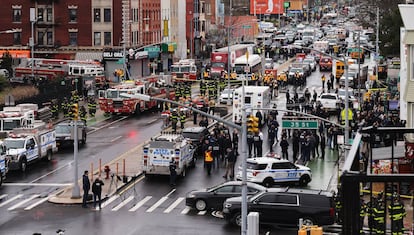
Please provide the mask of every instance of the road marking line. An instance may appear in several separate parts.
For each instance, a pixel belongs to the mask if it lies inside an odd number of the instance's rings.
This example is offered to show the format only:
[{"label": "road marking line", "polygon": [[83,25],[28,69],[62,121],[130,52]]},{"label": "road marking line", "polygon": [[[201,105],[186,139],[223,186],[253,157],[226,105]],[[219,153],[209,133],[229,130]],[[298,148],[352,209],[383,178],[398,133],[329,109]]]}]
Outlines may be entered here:
[{"label": "road marking line", "polygon": [[163,211],[163,213],[169,213],[176,207],[184,200],[184,197],[179,197],[175,202],[171,204],[168,208]]},{"label": "road marking line", "polygon": [[130,210],[129,208],[129,212],[134,212],[138,209],[153,197],[151,196],[147,196],[139,202],[133,207]]},{"label": "road marking line", "polygon": [[181,213],[182,214],[187,214],[190,210],[191,208],[187,206],[187,207],[182,210]]},{"label": "road marking line", "polygon": [[13,210],[21,206],[34,199],[35,198],[39,197],[41,195],[36,194],[34,195],[31,196],[31,197],[24,200],[18,203],[13,206],[8,208],[9,211]]},{"label": "road marking line", "polygon": [[61,187],[70,186],[73,184],[69,183],[34,183],[32,182],[39,180],[37,179],[29,183],[4,183],[5,186],[37,186],[54,187]]},{"label": "road marking line", "polygon": [[204,211],[200,211],[196,214],[199,215],[204,215],[208,212],[206,210]]},{"label": "road marking line", "polygon": [[116,206],[117,207],[112,208],[111,212],[112,211],[117,211],[128,203],[135,198],[133,197],[135,196],[129,196],[129,197]]},{"label": "road marking line", "polygon": [[8,194],[4,194],[0,196],[0,200],[1,200],[6,197],[8,196]]},{"label": "road marking line", "polygon": [[123,137],[121,136],[119,136],[111,140],[110,141],[110,142],[114,142],[119,139]]},{"label": "road marking line", "polygon": [[123,117],[114,121],[111,122],[105,125],[101,126],[94,130],[87,132],[87,134],[91,134],[98,131],[99,130],[106,128],[112,125],[125,119],[129,117],[128,116],[124,116],[126,117]]},{"label": "road marking line", "polygon": [[165,197],[169,197],[170,195],[176,191],[176,188],[172,189]]},{"label": "road marking line", "polygon": [[9,203],[17,199],[22,197],[23,195],[24,194],[21,194],[17,195],[7,200],[0,204],[0,208],[1,207],[8,204]]},{"label": "road marking line", "polygon": [[135,181],[123,189],[123,190],[118,193],[120,195],[121,195],[131,188],[136,184],[138,183],[146,177],[143,175],[139,177],[140,178],[135,179]]},{"label": "road marking line", "polygon": [[117,195],[110,197],[110,198],[103,203],[102,203],[101,207],[103,208],[105,207],[120,197],[119,195]]},{"label": "road marking line", "polygon": [[165,196],[163,197],[159,200],[152,206],[148,209],[147,208],[146,212],[153,212],[154,210],[168,199],[169,198]]},{"label": "road marking line", "polygon": [[26,210],[30,210],[39,205],[47,201],[50,197],[46,197],[25,208],[23,209]]}]

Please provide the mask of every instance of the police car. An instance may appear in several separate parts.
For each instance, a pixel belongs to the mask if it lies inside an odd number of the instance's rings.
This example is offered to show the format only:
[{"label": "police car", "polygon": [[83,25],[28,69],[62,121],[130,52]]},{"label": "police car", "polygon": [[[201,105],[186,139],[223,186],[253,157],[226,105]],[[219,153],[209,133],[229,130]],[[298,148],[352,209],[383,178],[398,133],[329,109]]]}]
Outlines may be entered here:
[{"label": "police car", "polygon": [[[294,164],[284,159],[279,159],[272,157],[261,157],[255,158],[247,159],[247,181],[262,184],[267,187],[271,187],[274,183],[296,182],[302,186],[306,186],[310,182],[312,178],[311,169],[305,166]],[[242,169],[241,165],[238,169],[237,177],[238,181],[242,179]]]}]

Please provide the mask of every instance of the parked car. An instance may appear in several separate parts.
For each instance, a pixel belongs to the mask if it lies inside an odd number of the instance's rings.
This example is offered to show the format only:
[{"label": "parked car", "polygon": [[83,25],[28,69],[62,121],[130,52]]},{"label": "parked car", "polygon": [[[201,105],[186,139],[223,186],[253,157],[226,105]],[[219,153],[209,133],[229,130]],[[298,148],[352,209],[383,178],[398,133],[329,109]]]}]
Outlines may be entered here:
[{"label": "parked car", "polygon": [[[248,212],[259,212],[259,224],[266,224],[297,225],[300,218],[304,219],[302,224],[307,226],[316,225],[320,226],[333,224],[335,219],[335,210],[333,196],[331,192],[320,190],[289,188],[272,188],[252,196],[247,199],[247,204]],[[242,222],[241,212],[242,197],[234,197],[226,200],[223,205],[223,214],[226,221],[237,226],[241,226]]]},{"label": "parked car", "polygon": [[[242,181],[230,181],[208,188],[199,190],[195,190],[188,193],[186,197],[186,205],[199,211],[202,211],[210,209],[217,210],[221,211],[223,208],[223,204],[226,199],[232,197],[241,196],[242,186]],[[262,191],[268,189],[258,184],[247,182],[247,195],[254,195]]]},{"label": "parked car", "polygon": [[321,104],[322,108],[327,110],[330,111],[335,111],[338,107],[338,106],[341,101],[338,95],[334,93],[323,93],[317,98],[317,102],[318,102]]},{"label": "parked car", "polygon": [[316,70],[316,63],[315,59],[311,58],[305,58],[303,61],[303,63],[308,63],[310,65],[311,69],[312,72]]},{"label": "parked car", "polygon": [[[247,159],[247,181],[262,184],[266,187],[270,187],[277,183],[297,182],[299,185],[304,186],[308,184],[311,181],[312,177],[311,171],[308,167],[292,163],[285,159],[279,159],[272,157],[261,157],[257,158],[251,158]],[[242,180],[242,169],[243,168],[239,167],[236,177],[238,180]]]},{"label": "parked car", "polygon": [[221,93],[219,97],[219,102],[222,104],[227,104],[227,102],[230,98],[230,103],[232,104],[233,99],[233,95],[234,89],[231,89],[225,88]]}]

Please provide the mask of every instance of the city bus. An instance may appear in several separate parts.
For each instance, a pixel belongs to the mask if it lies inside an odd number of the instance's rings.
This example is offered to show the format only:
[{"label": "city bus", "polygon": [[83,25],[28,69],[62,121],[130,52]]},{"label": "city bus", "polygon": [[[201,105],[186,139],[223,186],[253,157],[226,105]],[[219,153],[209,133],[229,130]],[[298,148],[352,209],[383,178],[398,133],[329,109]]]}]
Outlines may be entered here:
[{"label": "city bus", "polygon": [[249,79],[253,73],[258,73],[262,71],[262,59],[260,55],[256,54],[253,54],[248,56],[248,60],[247,61],[246,55],[241,56],[235,59],[233,70],[237,75],[237,78],[241,78],[243,75],[247,75]]}]

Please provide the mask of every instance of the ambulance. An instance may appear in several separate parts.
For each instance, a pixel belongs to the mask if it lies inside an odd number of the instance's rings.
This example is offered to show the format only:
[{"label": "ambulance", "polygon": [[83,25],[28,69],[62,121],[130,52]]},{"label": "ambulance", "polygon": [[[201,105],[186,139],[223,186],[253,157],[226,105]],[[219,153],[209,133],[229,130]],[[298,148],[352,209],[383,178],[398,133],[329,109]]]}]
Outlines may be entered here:
[{"label": "ambulance", "polygon": [[176,166],[176,174],[184,177],[188,168],[195,166],[195,155],[194,157],[195,148],[189,139],[184,138],[182,134],[178,134],[166,132],[162,132],[159,136],[154,137],[143,146],[142,169],[145,176],[156,175],[170,175],[169,166],[172,159],[174,159]]},{"label": "ambulance", "polygon": [[[243,97],[242,86],[236,89],[233,94],[233,115],[232,119],[234,123],[241,124],[242,118],[242,110],[245,109],[246,111],[246,115],[251,115],[255,116],[258,111],[262,108],[270,108],[270,103],[271,99],[270,88],[267,86],[244,86],[245,91],[244,98],[244,105],[243,102]],[[267,111],[261,110],[263,117]]]}]

